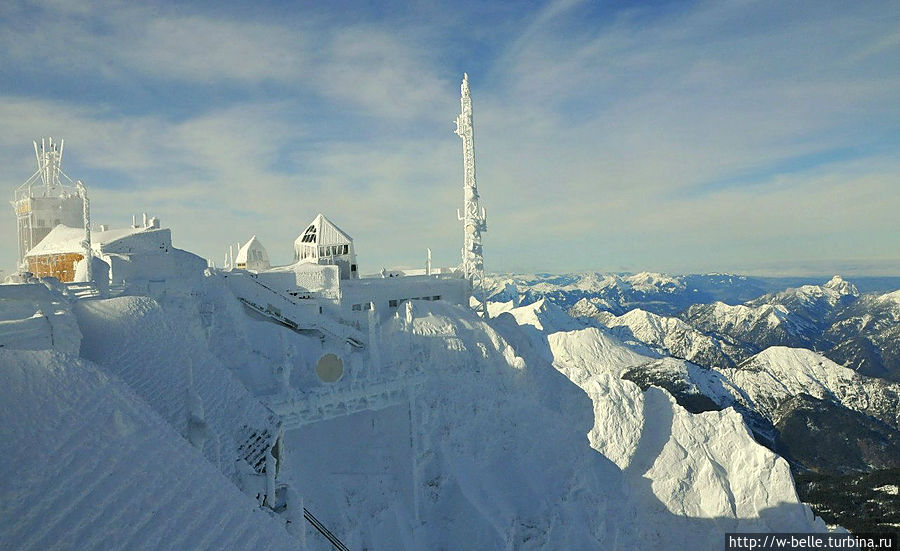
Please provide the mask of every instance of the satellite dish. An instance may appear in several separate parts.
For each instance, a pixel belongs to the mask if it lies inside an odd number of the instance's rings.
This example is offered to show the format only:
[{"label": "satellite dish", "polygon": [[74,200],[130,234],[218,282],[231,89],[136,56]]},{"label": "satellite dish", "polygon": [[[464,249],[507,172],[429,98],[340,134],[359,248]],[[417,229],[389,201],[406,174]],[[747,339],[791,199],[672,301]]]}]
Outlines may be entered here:
[{"label": "satellite dish", "polygon": [[338,381],[341,377],[343,373],[343,363],[341,359],[334,354],[329,353],[322,356],[317,363],[316,369],[316,373],[320,380],[324,382],[331,383]]}]

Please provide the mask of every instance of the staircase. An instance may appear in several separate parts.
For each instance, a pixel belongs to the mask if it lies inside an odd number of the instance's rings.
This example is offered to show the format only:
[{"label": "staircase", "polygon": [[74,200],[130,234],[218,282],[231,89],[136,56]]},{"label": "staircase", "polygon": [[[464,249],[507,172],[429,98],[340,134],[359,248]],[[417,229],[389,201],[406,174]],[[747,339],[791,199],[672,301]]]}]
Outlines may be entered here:
[{"label": "staircase", "polygon": [[305,300],[298,301],[285,294],[270,288],[251,275],[237,272],[225,275],[226,281],[230,289],[245,306],[276,322],[299,332],[319,332],[340,338],[356,348],[363,348],[364,339],[360,330],[341,322],[322,312],[319,303]]}]

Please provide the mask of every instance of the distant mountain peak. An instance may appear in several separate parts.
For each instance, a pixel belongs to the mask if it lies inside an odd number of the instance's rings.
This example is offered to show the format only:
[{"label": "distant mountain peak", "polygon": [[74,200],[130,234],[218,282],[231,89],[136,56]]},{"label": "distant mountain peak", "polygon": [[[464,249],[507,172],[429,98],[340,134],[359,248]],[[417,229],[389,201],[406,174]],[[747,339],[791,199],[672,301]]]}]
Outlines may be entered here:
[{"label": "distant mountain peak", "polygon": [[832,279],[827,282],[824,287],[835,291],[842,295],[859,296],[859,291],[855,285],[845,280],[839,275],[835,275]]}]

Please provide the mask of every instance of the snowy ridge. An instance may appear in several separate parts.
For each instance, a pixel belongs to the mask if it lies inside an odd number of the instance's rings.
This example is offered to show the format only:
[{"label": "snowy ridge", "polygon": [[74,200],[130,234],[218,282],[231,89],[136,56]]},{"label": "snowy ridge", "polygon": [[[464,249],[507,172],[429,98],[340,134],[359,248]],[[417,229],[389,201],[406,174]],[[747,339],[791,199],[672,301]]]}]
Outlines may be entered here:
[{"label": "snowy ridge", "polygon": [[718,301],[712,305],[707,314],[715,321],[716,327],[726,334],[735,333],[746,333],[751,331],[759,325],[763,325],[771,329],[782,325],[789,333],[799,334],[804,327],[800,322],[796,322],[790,319],[790,313],[787,308],[781,305],[774,305],[766,304],[755,307],[751,307],[744,305],[728,305]]},{"label": "snowy ridge", "polygon": [[[592,400],[595,420],[588,437],[591,445],[619,467],[628,487],[646,489],[629,495],[642,506],[637,514],[646,515],[660,504],[676,516],[638,517],[657,526],[677,524],[687,518],[715,518],[719,529],[729,525],[738,529],[767,525],[772,530],[778,523],[824,527],[805,506],[798,505],[795,511],[775,521],[761,511],[780,503],[797,503],[787,463],[753,441],[740,415],[731,409],[694,415],[684,410],[662,389],[651,389],[643,393],[635,383],[618,379],[618,374],[624,367],[645,365],[653,359],[635,352],[597,328],[591,328],[551,333],[545,338],[554,366],[579,385]],[[528,305],[508,313],[517,320],[536,321],[547,327],[540,315],[547,307]],[[517,340],[509,323],[499,319],[504,336]],[[721,543],[710,537],[705,545],[714,546]],[[727,391],[722,391],[723,401],[732,395]],[[535,358],[525,358],[529,366],[535,363]],[[537,348],[541,342],[530,339],[531,344]],[[666,547],[678,547],[677,543],[667,542]],[[527,323],[520,330],[528,331]],[[707,383],[698,375],[702,385]]]},{"label": "snowy ridge", "polygon": [[803,319],[809,326],[807,330],[820,326],[826,326],[839,307],[850,304],[859,298],[860,294],[856,286],[835,275],[831,280],[823,285],[807,285],[760,297],[747,303],[750,306],[772,305],[777,308],[782,308],[789,311],[794,317]]},{"label": "snowy ridge", "polygon": [[[606,497],[605,511],[606,545],[615,540],[621,549],[662,542],[660,532],[683,545],[719,545],[721,527],[743,528],[799,526],[825,528],[819,520],[817,525],[808,508],[797,503],[787,463],[754,442],[738,414],[730,410],[696,416],[686,412],[659,388],[643,394],[637,386],[609,372],[619,360],[636,361],[644,359],[611,339],[596,348],[609,365],[587,373],[588,364],[573,365],[555,355],[558,370],[566,369],[591,399],[594,418],[588,441],[618,468],[610,470],[608,466],[582,467],[606,479],[604,488],[621,488],[621,497]],[[502,337],[485,328],[492,345],[481,347],[488,354],[502,354],[508,367],[492,376],[491,372],[477,374],[496,398],[483,398],[474,402],[482,405],[499,400],[502,405],[510,392],[515,392],[518,403],[514,411],[534,409],[538,402],[546,404],[539,425],[516,416],[515,424],[533,433],[534,442],[527,457],[573,449],[575,429],[553,429],[554,410],[570,419],[574,416],[560,406],[582,403],[567,396],[573,391],[550,374],[537,358],[513,356],[505,336],[526,341],[529,325],[524,325],[525,335],[511,335],[518,328],[501,316],[495,329],[501,329]],[[435,327],[444,327],[453,343],[462,335],[442,316],[427,315],[413,320],[412,332],[432,335]],[[530,318],[547,328],[555,313],[539,306],[531,311],[513,311],[508,316]],[[413,355],[429,359],[428,365],[444,365],[444,361],[433,361],[444,354],[440,340],[428,339],[429,348]],[[472,448],[472,442],[463,440],[467,430],[450,430],[450,447]],[[467,486],[470,500],[495,484],[475,478]],[[705,524],[699,519],[714,519],[717,527],[695,540],[685,534]],[[478,412],[501,423],[510,415],[509,406]],[[522,379],[513,390],[495,378],[506,371]],[[501,438],[495,445],[513,446],[509,451],[524,461],[526,456],[515,452],[522,444],[516,439]],[[576,540],[549,542],[549,548],[585,548]],[[554,494],[557,483],[535,489],[543,500]],[[490,463],[491,446],[479,443],[473,455],[488,454],[482,460]],[[524,495],[514,502],[521,515],[522,503],[533,503],[536,497]],[[487,510],[496,510],[497,495],[478,506]],[[595,327],[582,331],[581,340],[597,335]],[[611,490],[590,490],[595,501]],[[511,464],[503,460],[506,477],[519,475],[509,472]],[[525,487],[554,481],[530,480]],[[550,333],[551,347],[554,339],[569,333]],[[630,524],[631,535],[621,531],[622,524]],[[459,394],[460,408],[471,402]],[[628,523],[622,518],[634,514],[636,522]],[[467,338],[462,338],[465,349],[471,349]],[[776,515],[768,515],[768,509],[781,511]],[[532,398],[535,387],[543,391]],[[609,499],[618,500],[615,509]],[[544,465],[554,465],[548,457]],[[573,484],[561,482],[563,489]]]},{"label": "snowy ridge", "polygon": [[498,302],[514,301],[515,305],[525,304],[546,298],[566,309],[582,299],[588,299],[600,309],[619,314],[638,308],[664,315],[675,315],[695,303],[710,303],[718,300],[731,304],[743,302],[760,296],[772,289],[770,283],[741,276],[718,274],[675,276],[661,273],[645,272],[629,275],[590,273],[570,274],[504,274],[488,276],[486,280],[488,300]]},{"label": "snowy ridge", "polygon": [[648,293],[663,291],[661,292],[672,293],[685,290],[686,285],[682,278],[672,276],[665,274],[646,272],[642,272],[634,275],[624,277],[623,281],[627,282],[633,290]]},{"label": "snowy ridge", "polygon": [[[721,366],[726,367],[734,365],[735,359],[744,357],[746,353],[742,348],[700,332],[679,318],[662,316],[639,309],[634,309],[620,316],[608,315],[595,317],[612,330],[619,338],[626,342],[636,340],[653,347],[660,353],[682,358],[706,366]],[[573,308],[580,306],[580,302]]]},{"label": "snowy ridge", "polygon": [[730,382],[744,390],[746,397],[753,403],[747,404],[775,423],[775,411],[780,403],[790,397],[805,393],[817,398],[836,401],[848,407],[879,419],[896,428],[900,428],[900,385],[862,376],[830,360],[822,355],[806,349],[779,347],[769,348],[747,360],[735,368],[719,370]]},{"label": "snowy ridge", "polygon": [[5,438],[0,439],[0,480],[0,540],[5,548],[45,550],[126,549],[295,549],[299,547],[282,526],[260,510],[256,503],[238,490],[120,380],[108,376],[90,362],[50,351],[0,351],[0,422],[5,428]]}]

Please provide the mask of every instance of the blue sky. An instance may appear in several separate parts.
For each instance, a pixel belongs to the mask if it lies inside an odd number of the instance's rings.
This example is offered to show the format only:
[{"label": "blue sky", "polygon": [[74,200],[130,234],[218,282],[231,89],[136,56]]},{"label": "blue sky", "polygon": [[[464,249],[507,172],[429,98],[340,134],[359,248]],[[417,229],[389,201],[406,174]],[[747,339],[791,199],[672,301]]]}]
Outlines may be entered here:
[{"label": "blue sky", "polygon": [[[172,228],[175,245],[220,262],[228,244],[258,235],[275,261],[288,262],[293,240],[320,210],[355,238],[362,271],[420,265],[429,246],[438,265],[456,265],[463,234],[455,214],[462,201],[461,144],[453,132],[461,74],[469,72],[474,104],[478,183],[490,220],[484,246],[488,271],[726,271],[762,274],[900,275],[900,9],[898,2],[453,2],[355,2],[159,3],[6,0],[0,6],[0,164],[8,193],[34,172],[31,140],[45,135],[66,139],[65,172],[89,186],[95,223],[130,224],[131,213],[150,212]],[[14,216],[10,208],[0,222],[0,267],[14,266]]]}]

